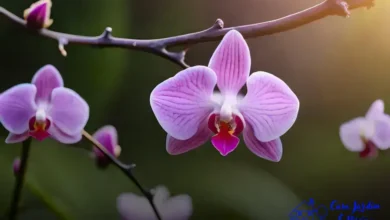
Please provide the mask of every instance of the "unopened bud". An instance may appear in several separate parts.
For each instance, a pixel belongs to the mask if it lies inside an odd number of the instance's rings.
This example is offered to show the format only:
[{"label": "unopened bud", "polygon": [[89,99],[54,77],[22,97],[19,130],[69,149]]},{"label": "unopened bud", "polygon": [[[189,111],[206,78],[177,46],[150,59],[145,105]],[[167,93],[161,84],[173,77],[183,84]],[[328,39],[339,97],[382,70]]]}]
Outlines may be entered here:
[{"label": "unopened bud", "polygon": [[[117,133],[115,127],[109,125],[101,128],[92,136],[105,148],[106,152],[117,158],[120,155],[121,151],[121,147],[116,143],[118,142]],[[94,157],[98,166],[98,167],[103,168],[107,167],[110,163],[111,162],[110,160],[98,147],[94,146],[93,151]]]},{"label": "unopened bud", "polygon": [[20,172],[20,166],[21,162],[20,158],[16,158],[13,163],[13,171],[15,176],[17,176]]},{"label": "unopened bud", "polygon": [[24,11],[24,18],[27,22],[27,26],[35,29],[48,28],[53,22],[53,21],[50,17],[52,3],[51,0],[40,0],[40,1],[33,3],[29,8]]}]

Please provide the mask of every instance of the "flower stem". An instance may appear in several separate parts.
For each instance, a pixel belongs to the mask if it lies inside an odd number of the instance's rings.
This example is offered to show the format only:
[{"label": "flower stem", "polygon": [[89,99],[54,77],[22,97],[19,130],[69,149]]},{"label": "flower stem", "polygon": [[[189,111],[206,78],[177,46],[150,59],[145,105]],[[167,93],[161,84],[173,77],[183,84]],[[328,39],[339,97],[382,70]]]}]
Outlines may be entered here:
[{"label": "flower stem", "polygon": [[20,169],[16,176],[16,178],[11,204],[9,215],[9,219],[12,220],[16,219],[18,211],[19,202],[21,197],[27,166],[29,155],[31,143],[31,138],[28,138],[28,139],[22,142],[21,161],[20,165]]},{"label": "flower stem", "polygon": [[143,187],[134,175],[133,176],[132,170],[135,166],[135,164],[132,164],[128,165],[123,163],[113,155],[107,151],[105,147],[102,145],[90,135],[87,131],[83,130],[82,134],[84,137],[101,151],[109,158],[111,162],[115,164],[115,166],[119,168],[136,186],[147,199],[149,202],[158,220],[162,220],[162,219],[153,201],[153,195],[147,190]]}]

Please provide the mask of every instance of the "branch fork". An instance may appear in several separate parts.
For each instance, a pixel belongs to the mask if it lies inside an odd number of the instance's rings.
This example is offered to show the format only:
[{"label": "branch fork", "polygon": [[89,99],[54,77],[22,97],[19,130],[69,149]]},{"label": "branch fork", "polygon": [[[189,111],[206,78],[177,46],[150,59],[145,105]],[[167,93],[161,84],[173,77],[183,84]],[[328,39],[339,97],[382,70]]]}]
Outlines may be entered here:
[{"label": "branch fork", "polygon": [[337,7],[335,7],[337,12],[340,16],[344,16],[348,18],[350,17],[350,15],[349,6],[347,2],[343,0],[330,0],[327,2],[331,2],[331,4],[333,4]]},{"label": "branch fork", "polygon": [[[215,23],[210,27],[202,31],[181,35],[157,39],[148,39],[144,40],[138,39],[118,38],[112,36],[112,28],[107,27],[100,36],[85,36],[68,34],[45,29],[33,30],[34,33],[57,41],[59,50],[63,56],[68,55],[64,47],[68,44],[77,44],[101,47],[111,47],[124,48],[130,50],[139,50],[160,56],[184,68],[190,67],[185,61],[187,51],[190,46],[200,43],[221,40],[226,33],[233,29],[237,30],[246,38],[251,38],[269,35],[290,30],[329,16],[336,15],[346,17],[350,17],[350,10],[363,7],[370,8],[374,6],[374,0],[324,0],[322,3],[296,13],[274,20],[246,25],[225,28],[224,23],[221,19],[217,19]],[[26,21],[17,16],[4,8],[0,7],[0,14],[16,24],[27,28]],[[175,46],[186,46],[186,49],[176,52],[171,51],[170,48]]]}]

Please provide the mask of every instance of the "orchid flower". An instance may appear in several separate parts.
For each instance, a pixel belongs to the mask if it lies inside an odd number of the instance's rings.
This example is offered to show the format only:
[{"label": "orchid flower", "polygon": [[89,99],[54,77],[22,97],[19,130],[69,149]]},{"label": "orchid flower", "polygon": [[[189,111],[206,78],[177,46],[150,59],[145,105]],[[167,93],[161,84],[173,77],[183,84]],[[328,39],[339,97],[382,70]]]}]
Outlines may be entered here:
[{"label": "orchid flower", "polygon": [[[224,157],[235,149],[239,143],[238,135],[242,134],[248,149],[258,156],[273,161],[280,161],[282,154],[282,145],[280,137],[290,129],[296,120],[299,108],[299,100],[286,83],[272,74],[264,72],[256,72],[249,76],[251,61],[250,53],[247,43],[239,32],[232,30],[226,34],[214,53],[208,67],[202,66],[191,67],[182,71],[158,85],[151,93],[150,101],[152,109],[159,123],[168,134],[166,142],[168,153],[175,155],[184,153],[196,148],[203,144],[211,137],[211,143]],[[246,82],[247,92],[246,96],[241,96],[239,92]],[[213,92],[216,84],[220,92]]]},{"label": "orchid flower", "polygon": [[[154,190],[153,195],[154,193],[153,201],[162,219],[167,220],[185,220],[189,219],[193,211],[192,206],[192,200],[190,196],[184,194],[170,197],[170,193],[165,186],[157,186]],[[146,198],[136,195],[132,193],[125,193],[120,195],[117,199],[117,207],[120,214],[123,220],[158,220],[151,206]]]},{"label": "orchid flower", "polygon": [[51,65],[46,65],[37,71],[32,80],[31,84],[27,83],[16,85],[7,90],[0,95],[0,120],[3,125],[10,133],[6,139],[6,143],[14,143],[24,141],[30,136],[35,138],[40,141],[50,136],[60,142],[68,144],[79,142],[82,136],[82,131],[88,120],[89,116],[89,107],[85,100],[73,90],[63,87],[63,80],[57,69]]},{"label": "orchid flower", "polygon": [[[117,157],[119,156],[121,152],[121,148],[118,144],[118,140],[117,131],[114,126],[108,125],[101,128],[94,133],[93,136],[98,142],[106,148],[108,152]],[[102,167],[102,168],[107,166],[108,165],[110,161],[104,153],[96,147],[93,147],[93,155],[97,162],[98,166]]]},{"label": "orchid flower", "polygon": [[390,116],[384,113],[384,104],[382,100],[377,100],[373,102],[365,116],[366,117],[358,117],[344,123],[340,126],[340,137],[342,142],[347,150],[354,152],[359,152],[360,158],[375,158],[378,154],[378,149],[383,150],[390,148]]}]

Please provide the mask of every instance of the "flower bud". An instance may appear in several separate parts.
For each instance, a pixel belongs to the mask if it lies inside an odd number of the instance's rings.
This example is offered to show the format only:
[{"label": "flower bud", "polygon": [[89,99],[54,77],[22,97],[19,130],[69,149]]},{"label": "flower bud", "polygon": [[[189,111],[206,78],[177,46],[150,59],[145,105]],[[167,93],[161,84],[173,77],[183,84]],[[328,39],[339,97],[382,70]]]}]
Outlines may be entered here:
[{"label": "flower bud", "polygon": [[19,174],[20,170],[20,166],[21,162],[20,158],[16,158],[13,163],[13,171],[15,176],[17,176]]},{"label": "flower bud", "polygon": [[[106,150],[109,153],[118,158],[121,152],[121,148],[118,144],[118,140],[116,128],[110,125],[108,125],[101,128],[93,134],[93,136]],[[104,153],[99,149],[95,146],[93,148],[93,155],[95,159],[98,166],[98,167],[103,168],[107,167],[110,163],[110,161]]]},{"label": "flower bud", "polygon": [[[107,156],[105,156],[103,152],[102,152],[96,147],[94,147],[94,154],[97,166],[100,168],[106,168],[110,163],[109,157],[108,159]],[[121,147],[118,145],[117,144],[114,148],[113,152],[108,148],[109,149],[105,148],[109,151],[108,152],[112,154],[117,158],[120,156],[121,151]]]},{"label": "flower bud", "polygon": [[24,11],[24,18],[27,22],[27,26],[35,29],[48,28],[53,22],[53,21],[50,17],[51,8],[52,4],[51,0],[39,0],[39,1],[32,4],[29,8]]}]

